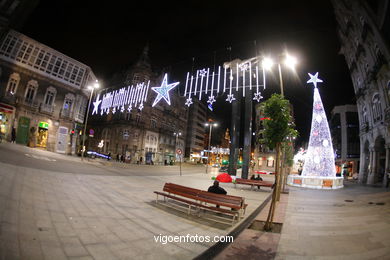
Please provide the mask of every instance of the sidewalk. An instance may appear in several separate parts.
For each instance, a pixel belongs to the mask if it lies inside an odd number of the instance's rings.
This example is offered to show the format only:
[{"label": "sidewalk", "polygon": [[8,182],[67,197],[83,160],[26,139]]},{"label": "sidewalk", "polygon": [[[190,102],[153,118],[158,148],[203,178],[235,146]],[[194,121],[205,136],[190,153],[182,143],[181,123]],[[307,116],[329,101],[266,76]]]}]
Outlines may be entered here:
[{"label": "sidewalk", "polygon": [[[216,260],[241,259],[249,260],[252,259],[259,259],[263,260],[274,259],[277,249],[281,234],[280,233],[266,232],[260,230],[256,227],[249,227],[242,232],[234,241],[234,242],[224,249],[221,253],[217,255]],[[284,222],[285,215],[288,202],[288,194],[281,194],[280,200],[276,205],[274,219],[274,223],[280,224]],[[271,201],[271,199],[262,210],[255,218],[253,222],[255,225],[259,226],[259,222],[265,222],[267,218]]]},{"label": "sidewalk", "polygon": [[[289,187],[290,195],[282,195],[281,199],[276,208],[274,222],[283,223],[281,234],[264,232],[250,229],[245,230],[223,251],[215,259],[219,260],[232,259],[275,259],[279,260],[292,259],[302,260],[321,259],[338,259],[342,260],[371,259],[385,260],[390,258],[390,190],[378,187],[363,186],[351,181],[345,181],[345,188],[338,190],[314,190]],[[269,207],[265,207],[255,219],[265,221]]]},{"label": "sidewalk", "polygon": [[275,259],[354,259],[390,259],[390,189],[380,188],[360,185],[349,181],[345,181],[345,188],[338,190],[330,191],[290,188],[289,202],[287,208],[285,221]]}]

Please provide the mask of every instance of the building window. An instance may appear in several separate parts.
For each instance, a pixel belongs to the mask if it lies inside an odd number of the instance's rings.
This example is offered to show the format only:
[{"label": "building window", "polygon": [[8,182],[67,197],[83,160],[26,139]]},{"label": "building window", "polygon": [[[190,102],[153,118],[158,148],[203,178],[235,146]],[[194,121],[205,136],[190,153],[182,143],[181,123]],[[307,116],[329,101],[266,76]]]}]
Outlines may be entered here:
[{"label": "building window", "polygon": [[151,128],[157,128],[157,122],[155,118],[152,118],[151,121]]},{"label": "building window", "polygon": [[390,79],[387,83],[387,92],[390,99]]},{"label": "building window", "polygon": [[9,78],[8,85],[7,83],[6,93],[12,95],[14,95],[16,92],[20,79],[20,78],[19,74],[16,73],[12,73]]},{"label": "building window", "polygon": [[65,95],[64,103],[63,104],[62,115],[68,117],[70,116],[73,106],[74,100],[75,98],[73,94],[69,93]]},{"label": "building window", "polygon": [[55,99],[56,93],[56,89],[53,87],[48,87],[45,94],[44,101],[44,105],[48,106],[52,106]]},{"label": "building window", "polygon": [[87,106],[87,99],[83,97],[80,97],[80,101],[79,99],[80,105],[78,111],[77,117],[82,123],[84,120],[85,114]]},{"label": "building window", "polygon": [[366,124],[368,123],[368,115],[367,108],[365,105],[362,110],[363,112],[362,120],[363,122],[361,123]]},{"label": "building window", "polygon": [[379,121],[382,120],[382,112],[380,98],[378,93],[377,93],[373,95],[372,101],[373,117],[374,123]]},{"label": "building window", "polygon": [[37,81],[33,80],[30,80],[27,84],[25,95],[25,102],[31,104],[32,104],[35,98],[38,86],[38,85]]},{"label": "building window", "polygon": [[141,78],[140,75],[136,74],[133,76],[133,78],[132,83],[135,84],[140,83],[141,82]]},{"label": "building window", "polygon": [[126,119],[127,120],[131,120],[132,118],[132,113],[130,112],[126,112],[125,120]]}]

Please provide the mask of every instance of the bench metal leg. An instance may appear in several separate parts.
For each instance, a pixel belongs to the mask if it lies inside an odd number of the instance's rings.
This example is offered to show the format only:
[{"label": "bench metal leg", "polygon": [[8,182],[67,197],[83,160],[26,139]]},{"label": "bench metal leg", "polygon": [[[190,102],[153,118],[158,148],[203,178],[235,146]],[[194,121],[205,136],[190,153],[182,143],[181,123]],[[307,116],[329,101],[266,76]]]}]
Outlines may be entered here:
[{"label": "bench metal leg", "polygon": [[158,194],[156,194],[156,204],[158,204]]}]

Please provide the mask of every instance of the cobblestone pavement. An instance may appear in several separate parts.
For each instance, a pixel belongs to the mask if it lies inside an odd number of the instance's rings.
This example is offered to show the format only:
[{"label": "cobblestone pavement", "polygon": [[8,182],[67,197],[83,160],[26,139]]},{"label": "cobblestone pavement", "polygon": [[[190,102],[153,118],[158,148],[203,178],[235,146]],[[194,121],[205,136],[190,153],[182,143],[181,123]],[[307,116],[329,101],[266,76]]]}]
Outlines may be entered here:
[{"label": "cobblestone pavement", "polygon": [[[155,243],[154,236],[161,235],[225,235],[235,227],[216,225],[210,221],[188,216],[163,206],[156,206],[154,190],[161,190],[165,182],[172,182],[198,188],[205,189],[212,184],[211,175],[204,174],[204,168],[187,166],[183,168],[183,176],[178,176],[178,167],[129,166],[125,168],[93,162],[81,163],[79,158],[60,155],[12,144],[2,143],[0,149],[0,259],[6,260],[19,259],[152,259],[191,259],[210,247],[213,243]],[[232,184],[222,184],[229,194],[243,196],[249,205],[247,211],[247,216],[269,196],[269,191],[250,191],[249,188],[235,189]]]}]

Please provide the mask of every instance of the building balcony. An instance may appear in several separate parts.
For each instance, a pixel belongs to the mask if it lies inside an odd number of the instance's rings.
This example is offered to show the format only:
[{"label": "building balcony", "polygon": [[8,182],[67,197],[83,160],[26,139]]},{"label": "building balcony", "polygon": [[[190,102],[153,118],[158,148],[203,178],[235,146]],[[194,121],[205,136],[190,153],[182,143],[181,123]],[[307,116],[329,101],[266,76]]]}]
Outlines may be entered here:
[{"label": "building balcony", "polygon": [[7,92],[1,99],[5,102],[12,105],[16,105],[16,104],[18,101],[18,99],[15,94],[11,94],[10,92]]},{"label": "building balcony", "polygon": [[27,99],[23,100],[23,102],[21,102],[21,104],[31,109],[32,110],[38,110],[38,102],[36,102],[32,100],[25,100]]},{"label": "building balcony", "polygon": [[72,112],[68,109],[61,109],[60,116],[61,118],[68,119],[72,119]]},{"label": "building balcony", "polygon": [[365,92],[364,88],[360,88],[356,91],[355,95],[357,99],[358,99],[365,96]]},{"label": "building balcony", "polygon": [[43,113],[47,114],[52,115],[54,111],[54,107],[53,105],[49,105],[41,103],[39,109],[40,112]]}]

